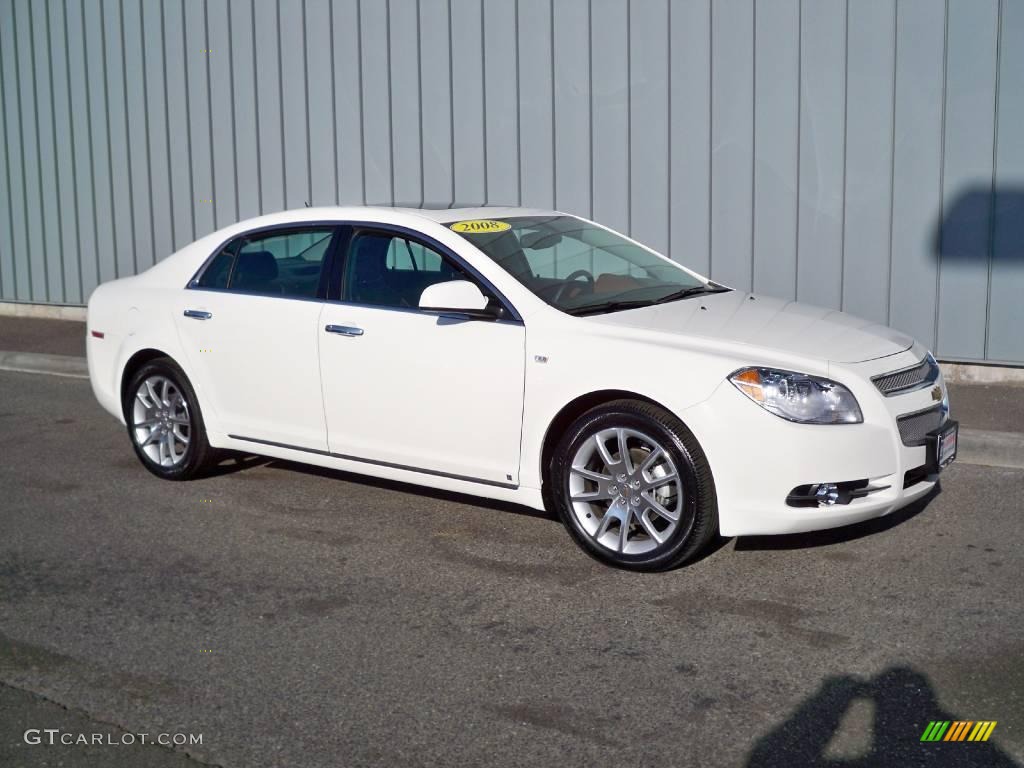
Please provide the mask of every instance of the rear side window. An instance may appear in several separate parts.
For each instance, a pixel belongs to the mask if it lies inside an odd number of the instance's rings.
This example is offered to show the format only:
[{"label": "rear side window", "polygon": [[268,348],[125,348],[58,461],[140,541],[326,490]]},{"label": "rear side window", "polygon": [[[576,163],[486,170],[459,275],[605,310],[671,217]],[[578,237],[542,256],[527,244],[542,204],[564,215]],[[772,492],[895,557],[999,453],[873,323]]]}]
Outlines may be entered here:
[{"label": "rear side window", "polygon": [[318,293],[323,265],[335,232],[335,227],[325,226],[284,231],[276,230],[242,237],[233,241],[213,258],[196,284],[200,288],[223,289],[236,292],[297,298],[315,298]]},{"label": "rear side window", "polygon": [[287,297],[313,298],[317,295],[322,265],[330,244],[334,229],[329,227],[282,233],[274,232],[247,238],[242,241],[228,288],[234,291],[281,295]]}]

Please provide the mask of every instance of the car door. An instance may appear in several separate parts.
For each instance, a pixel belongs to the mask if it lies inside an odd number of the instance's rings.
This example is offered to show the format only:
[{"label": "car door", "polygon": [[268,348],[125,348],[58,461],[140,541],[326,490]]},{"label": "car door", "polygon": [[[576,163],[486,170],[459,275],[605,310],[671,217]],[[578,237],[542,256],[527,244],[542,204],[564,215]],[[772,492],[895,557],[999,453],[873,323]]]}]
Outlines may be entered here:
[{"label": "car door", "polygon": [[229,435],[316,450],[328,449],[318,361],[319,321],[326,286],[325,267],[339,228],[330,224],[259,230],[234,239],[212,258],[201,275],[183,291],[175,318],[186,354],[198,377],[197,385],[204,408],[212,409],[221,428]]},{"label": "car door", "polygon": [[320,322],[320,363],[330,452],[351,458],[424,472],[509,486],[517,484],[523,406],[525,329],[518,320],[476,320],[417,309],[421,290],[436,282],[472,277],[456,258],[412,236],[389,230],[354,228],[338,275],[340,302],[326,304]]}]

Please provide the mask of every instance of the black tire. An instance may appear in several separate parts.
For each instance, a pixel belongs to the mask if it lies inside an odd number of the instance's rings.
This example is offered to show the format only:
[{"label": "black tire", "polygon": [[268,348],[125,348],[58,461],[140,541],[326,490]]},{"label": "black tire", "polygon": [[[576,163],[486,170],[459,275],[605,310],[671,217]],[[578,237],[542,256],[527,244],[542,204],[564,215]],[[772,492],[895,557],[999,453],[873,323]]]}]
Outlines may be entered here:
[{"label": "black tire", "polygon": [[[125,391],[125,399],[123,405],[128,434],[136,454],[143,466],[153,474],[165,480],[190,480],[203,476],[216,461],[216,452],[208,443],[203,419],[197,396],[188,378],[179,366],[171,358],[161,357],[147,362],[132,374]],[[150,457],[136,438],[136,429],[133,425],[133,412],[137,395],[144,382],[154,376],[162,377],[172,382],[187,404],[189,432],[189,442],[180,461],[171,466],[163,466]]]},{"label": "black tire", "polygon": [[[714,539],[718,532],[717,498],[711,470],[702,449],[688,428],[673,414],[653,404],[634,400],[617,400],[594,408],[576,419],[566,431],[556,447],[550,466],[550,503],[572,536],[583,549],[600,561],[625,569],[641,571],[659,571],[676,567],[696,556]],[[669,455],[675,466],[682,492],[679,520],[671,534],[661,544],[638,528],[632,528],[654,549],[638,554],[628,554],[610,549],[585,530],[569,499],[572,461],[586,441],[599,432],[614,428],[635,430],[654,438]],[[634,525],[639,525],[634,513]]]}]

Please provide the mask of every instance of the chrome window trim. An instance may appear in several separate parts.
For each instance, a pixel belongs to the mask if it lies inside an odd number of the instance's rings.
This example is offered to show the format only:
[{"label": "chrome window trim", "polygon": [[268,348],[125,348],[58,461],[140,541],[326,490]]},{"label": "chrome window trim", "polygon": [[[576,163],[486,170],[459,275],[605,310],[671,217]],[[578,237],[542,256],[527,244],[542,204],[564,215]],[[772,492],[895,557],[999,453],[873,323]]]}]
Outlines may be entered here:
[{"label": "chrome window trim", "polygon": [[[239,291],[227,288],[214,288],[198,286],[198,282],[215,257],[231,242],[257,234],[282,230],[312,228],[328,226],[333,228],[350,227],[354,230],[360,228],[393,233],[418,240],[456,263],[495,296],[508,313],[509,318],[486,321],[524,325],[522,317],[510,300],[488,279],[460,255],[447,246],[421,231],[400,225],[383,222],[337,219],[286,223],[262,226],[241,232],[224,239],[207,257],[185,286],[185,290],[197,290],[244,296],[254,296],[318,302],[396,311],[411,311],[423,314],[439,315],[440,313],[412,308],[392,307],[362,304],[324,297],[296,297],[274,294]],[[347,254],[336,254],[334,258],[343,258]],[[445,313],[453,316],[458,313]],[[331,287],[328,283],[328,294]]]},{"label": "chrome window trim", "polygon": [[477,322],[485,322],[491,324],[496,324],[524,326],[524,321],[516,319],[506,318],[485,319],[471,318],[467,315],[453,311],[428,310],[415,307],[398,307],[345,301],[338,299],[322,299],[322,303],[334,306],[343,306],[361,309],[367,309],[412,314],[439,317],[463,318],[472,319]]},{"label": "chrome window trim", "polygon": [[[344,301],[319,297],[309,297],[287,296],[271,293],[244,292],[225,289],[195,286],[186,288],[191,291],[250,297],[271,298],[279,300],[313,302],[323,305],[340,306],[347,306],[360,309],[368,309],[440,317],[468,318],[468,316],[455,312],[442,312],[435,310],[426,310],[415,307],[395,307]],[[509,318],[496,318],[492,320],[477,320],[475,321],[507,325],[524,326],[523,321]]]},{"label": "chrome window trim", "polygon": [[186,286],[186,290],[201,292],[206,292],[225,295],[231,295],[249,297],[272,298],[282,300],[293,301],[314,302],[324,304],[331,303],[327,299],[320,297],[290,296],[277,293],[268,293],[234,290],[222,288],[217,288],[197,286]]},{"label": "chrome window trim", "polygon": [[[330,227],[332,230],[344,225],[340,222],[329,220],[313,220],[315,221],[286,223],[257,227],[233,235],[223,240],[207,257],[185,285],[185,290],[203,290],[242,295],[259,295],[272,296],[276,294],[264,294],[232,290],[227,288],[221,289],[197,286],[198,282],[215,257],[231,242],[257,234],[282,230],[314,229],[318,227]],[[287,297],[282,295],[281,298],[296,298],[308,300],[312,298],[320,299],[317,297]],[[333,238],[335,233],[331,232]]]},{"label": "chrome window trim", "polygon": [[[436,251],[443,257],[449,258],[481,284],[497,298],[513,321],[519,324],[523,324],[522,318],[511,302],[496,286],[465,259],[450,248],[429,235],[411,228],[385,222],[373,222],[350,220],[341,221],[340,226],[351,226],[353,230],[353,238],[356,234],[355,230],[362,229],[386,233],[392,233],[416,240]],[[407,308],[397,308],[378,305],[359,305],[388,309],[396,309],[403,310]],[[348,305],[358,305],[354,302],[345,301],[340,298],[332,301]],[[439,314],[436,312],[429,312],[415,308],[410,309],[429,314]],[[343,258],[348,258],[346,253]]]}]

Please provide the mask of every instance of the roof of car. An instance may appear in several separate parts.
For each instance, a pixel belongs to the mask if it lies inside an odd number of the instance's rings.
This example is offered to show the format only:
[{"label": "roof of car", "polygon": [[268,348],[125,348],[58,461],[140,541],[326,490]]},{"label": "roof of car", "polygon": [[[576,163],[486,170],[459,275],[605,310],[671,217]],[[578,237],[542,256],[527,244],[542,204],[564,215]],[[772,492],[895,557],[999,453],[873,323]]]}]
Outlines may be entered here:
[{"label": "roof of car", "polygon": [[256,228],[310,221],[341,219],[357,220],[363,215],[374,221],[389,221],[398,216],[413,217],[427,220],[443,225],[466,220],[531,216],[536,217],[560,216],[565,214],[548,209],[493,205],[480,206],[378,205],[352,205],[305,207],[279,211],[244,220],[211,234],[212,239],[217,240]]},{"label": "roof of car", "polygon": [[524,207],[487,204],[483,205],[461,205],[453,206],[424,204],[418,205],[366,206],[386,210],[392,210],[417,215],[439,223],[446,223],[470,219],[501,218],[524,216],[542,216],[561,215],[557,212],[549,209],[530,208]]}]

